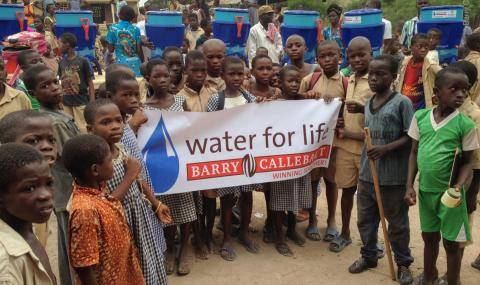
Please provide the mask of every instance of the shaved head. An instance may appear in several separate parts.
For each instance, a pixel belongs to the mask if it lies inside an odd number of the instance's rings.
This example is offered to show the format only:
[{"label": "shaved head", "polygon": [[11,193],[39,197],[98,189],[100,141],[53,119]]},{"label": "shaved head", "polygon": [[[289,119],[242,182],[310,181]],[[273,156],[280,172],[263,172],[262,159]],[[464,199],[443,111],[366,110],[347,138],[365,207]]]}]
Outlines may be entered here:
[{"label": "shaved head", "polygon": [[222,40],[218,39],[210,39],[206,41],[205,41],[202,46],[202,49],[204,52],[211,49],[225,49],[226,51],[226,46],[224,42]]},{"label": "shaved head", "polygon": [[372,50],[371,45],[371,44],[368,38],[361,36],[357,36],[351,40],[348,46],[348,50],[359,49]]},{"label": "shaved head", "polygon": [[302,36],[295,34],[290,36],[287,39],[286,43],[287,45],[289,41],[296,40],[300,40],[303,44],[303,45],[307,46],[306,45],[305,39]]}]

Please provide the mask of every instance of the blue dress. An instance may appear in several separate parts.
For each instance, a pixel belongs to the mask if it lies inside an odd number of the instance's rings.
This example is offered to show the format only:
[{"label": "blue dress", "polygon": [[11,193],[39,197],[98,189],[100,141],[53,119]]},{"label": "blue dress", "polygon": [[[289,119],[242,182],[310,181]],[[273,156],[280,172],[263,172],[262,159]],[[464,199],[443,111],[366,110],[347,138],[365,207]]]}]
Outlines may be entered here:
[{"label": "blue dress", "polygon": [[124,64],[130,67],[134,72],[137,77],[141,77],[140,69],[141,61],[138,53],[137,46],[141,40],[141,36],[139,28],[134,25],[130,22],[121,20],[120,22],[111,26],[107,34],[106,40],[115,47],[115,54],[117,63]]}]

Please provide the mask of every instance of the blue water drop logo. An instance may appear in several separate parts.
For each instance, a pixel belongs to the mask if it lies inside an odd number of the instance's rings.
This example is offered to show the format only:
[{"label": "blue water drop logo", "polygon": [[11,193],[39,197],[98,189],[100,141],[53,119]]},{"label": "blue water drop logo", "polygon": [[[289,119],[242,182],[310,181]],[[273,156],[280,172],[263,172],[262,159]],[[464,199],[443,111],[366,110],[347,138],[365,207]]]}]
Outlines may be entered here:
[{"label": "blue water drop logo", "polygon": [[168,191],[176,183],[179,173],[179,158],[171,139],[162,116],[154,131],[142,151],[143,156],[148,170],[151,175],[153,185],[155,192],[159,194]]}]

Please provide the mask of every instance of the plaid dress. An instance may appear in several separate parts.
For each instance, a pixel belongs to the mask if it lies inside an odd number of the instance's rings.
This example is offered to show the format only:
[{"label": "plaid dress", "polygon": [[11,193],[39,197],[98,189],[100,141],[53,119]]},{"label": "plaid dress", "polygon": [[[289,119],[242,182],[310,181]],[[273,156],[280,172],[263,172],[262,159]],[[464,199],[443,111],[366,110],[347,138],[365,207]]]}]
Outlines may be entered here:
[{"label": "plaid dress", "polygon": [[[183,193],[164,195],[159,196],[159,200],[170,208],[172,219],[172,223],[164,226],[170,226],[179,225],[191,222],[197,219],[198,204],[202,205],[200,200],[194,198],[194,192],[186,192],[188,193]],[[159,109],[154,107],[148,106],[143,107],[147,110],[164,110],[174,112],[183,112],[183,106],[185,99],[183,96],[175,96],[175,100],[174,104],[167,109]]]},{"label": "plaid dress", "polygon": [[280,181],[271,183],[270,198],[270,205],[269,203],[270,210],[277,211],[290,211],[296,214],[302,209],[311,208],[312,200],[312,196],[311,179],[310,174],[305,175],[305,176],[290,180]]},{"label": "plaid dress", "polygon": [[[125,211],[125,215],[139,252],[142,270],[147,285],[162,284],[167,284],[167,279],[164,264],[164,257],[163,253],[166,247],[162,225],[148,201],[143,198],[140,187],[137,183],[133,183],[130,188],[122,203]],[[107,187],[110,192],[113,192],[123,180],[125,175],[125,168],[122,160],[129,155],[123,145],[118,144],[120,154],[118,158],[114,160],[114,174],[112,179],[107,182]]]},{"label": "plaid dress", "polygon": [[[246,185],[230,187],[223,188],[215,190],[217,197],[221,197],[232,194],[237,197],[243,192],[250,192],[255,190],[259,188],[259,185],[255,184],[250,185]],[[207,112],[219,111],[218,105],[219,103],[219,94],[217,93],[211,96],[208,102],[207,107]],[[247,100],[246,104],[250,103],[255,101],[255,96],[245,91],[241,91],[243,95]]]}]

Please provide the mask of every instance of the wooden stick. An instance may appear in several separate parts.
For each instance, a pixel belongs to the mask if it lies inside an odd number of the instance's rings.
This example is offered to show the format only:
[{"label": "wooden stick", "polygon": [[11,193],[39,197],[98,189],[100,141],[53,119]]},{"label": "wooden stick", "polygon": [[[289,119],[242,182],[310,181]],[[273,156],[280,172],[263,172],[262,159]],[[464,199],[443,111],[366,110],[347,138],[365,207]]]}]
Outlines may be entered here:
[{"label": "wooden stick", "polygon": [[[376,194],[377,203],[380,215],[382,228],[385,242],[385,248],[388,259],[391,278],[395,281],[396,279],[391,250],[391,247],[386,224],[383,204],[378,179],[378,175],[376,167],[374,160],[369,159],[369,165],[374,185],[375,194]],[[373,147],[369,129],[365,128],[364,130],[365,134],[365,138],[367,149],[368,151]]]}]

